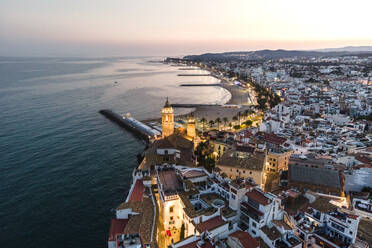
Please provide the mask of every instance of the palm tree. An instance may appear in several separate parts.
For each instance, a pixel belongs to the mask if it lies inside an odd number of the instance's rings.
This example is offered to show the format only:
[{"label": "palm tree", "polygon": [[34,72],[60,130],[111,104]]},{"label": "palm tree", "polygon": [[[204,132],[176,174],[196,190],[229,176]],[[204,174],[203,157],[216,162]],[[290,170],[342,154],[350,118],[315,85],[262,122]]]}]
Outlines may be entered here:
[{"label": "palm tree", "polygon": [[217,123],[218,127],[218,131],[220,126],[221,120],[218,116],[218,118],[216,118],[215,123]]},{"label": "palm tree", "polygon": [[226,125],[228,122],[228,118],[227,117],[223,117],[224,126],[226,127]]},{"label": "palm tree", "polygon": [[250,114],[249,110],[248,109],[244,111],[243,115],[247,118]]},{"label": "palm tree", "polygon": [[210,119],[209,124],[211,128],[214,124],[214,121],[212,120],[211,121]]},{"label": "palm tree", "polygon": [[238,120],[238,116],[234,115],[236,116],[233,116],[232,120],[236,122]]},{"label": "palm tree", "polygon": [[204,132],[204,126],[206,122],[207,122],[205,118],[203,116],[203,119],[202,117],[200,121],[202,122],[202,127]]}]

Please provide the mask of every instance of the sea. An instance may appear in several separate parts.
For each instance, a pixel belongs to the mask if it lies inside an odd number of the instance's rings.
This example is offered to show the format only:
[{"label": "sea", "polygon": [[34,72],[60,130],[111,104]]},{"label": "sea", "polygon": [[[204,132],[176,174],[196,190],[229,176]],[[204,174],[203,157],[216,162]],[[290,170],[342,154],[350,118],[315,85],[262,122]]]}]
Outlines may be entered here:
[{"label": "sea", "polygon": [[[129,132],[119,127],[98,113],[102,109],[110,109],[121,114],[130,113],[135,118],[140,120],[160,117],[160,112],[167,96],[171,103],[226,103],[232,95],[221,87],[180,87],[181,83],[215,83],[219,80],[209,76],[200,76],[180,77],[179,73],[209,73],[201,70],[179,70],[185,67],[169,65],[159,62],[164,58],[154,57],[74,58],[18,58],[0,57],[0,247],[55,248],[80,247],[99,248],[106,247],[111,218],[115,217],[115,209],[123,200],[130,186],[132,170],[138,165],[137,156],[144,148],[144,143]],[[184,110],[176,110],[176,114],[182,114]]]}]

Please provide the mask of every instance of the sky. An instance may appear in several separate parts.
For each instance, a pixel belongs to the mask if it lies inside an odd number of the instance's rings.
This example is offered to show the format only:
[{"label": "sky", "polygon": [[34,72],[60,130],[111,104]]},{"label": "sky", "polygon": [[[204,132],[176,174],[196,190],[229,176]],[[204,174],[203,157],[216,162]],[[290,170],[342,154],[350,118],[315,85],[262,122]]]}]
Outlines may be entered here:
[{"label": "sky", "polygon": [[144,56],[153,55],[160,56],[195,54],[211,52],[237,51],[267,49],[312,49],[349,46],[372,45],[372,19],[370,13],[372,6],[371,0],[230,0],[27,0],[0,0],[0,56]]}]

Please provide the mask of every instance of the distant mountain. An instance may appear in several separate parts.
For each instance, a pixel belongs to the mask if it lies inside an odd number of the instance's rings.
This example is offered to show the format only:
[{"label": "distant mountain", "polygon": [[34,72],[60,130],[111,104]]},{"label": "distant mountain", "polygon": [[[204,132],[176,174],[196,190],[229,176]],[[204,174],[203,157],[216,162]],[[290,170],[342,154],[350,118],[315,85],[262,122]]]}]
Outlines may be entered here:
[{"label": "distant mountain", "polygon": [[314,50],[314,51],[327,52],[372,52],[372,46],[345,46],[347,47],[335,48],[327,48]]},{"label": "distant mountain", "polygon": [[267,50],[269,49],[254,51],[225,52],[223,53],[207,53],[199,55],[191,55],[183,57],[186,59],[201,61],[215,60],[220,61],[243,60],[267,60],[271,59],[292,58],[303,58],[326,57],[342,56],[353,55],[357,55],[372,56],[372,46],[366,46],[364,47],[356,47],[334,48],[315,50],[285,50],[281,49],[275,50]]}]

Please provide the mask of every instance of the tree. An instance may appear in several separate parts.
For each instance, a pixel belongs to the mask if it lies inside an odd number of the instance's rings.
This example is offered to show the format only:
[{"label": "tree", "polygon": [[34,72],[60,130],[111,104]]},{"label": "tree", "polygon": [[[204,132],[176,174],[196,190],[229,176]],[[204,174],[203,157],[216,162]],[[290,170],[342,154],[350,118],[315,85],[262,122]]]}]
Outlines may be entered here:
[{"label": "tree", "polygon": [[267,110],[266,109],[266,102],[267,102],[265,98],[259,98],[258,101],[259,109],[263,111]]},{"label": "tree", "polygon": [[194,153],[197,156],[198,166],[204,167],[206,169],[210,172],[212,172],[212,171],[215,166],[215,162],[214,157],[211,150],[209,149],[209,145],[208,140],[207,142],[203,142],[199,143]]},{"label": "tree", "polygon": [[248,120],[243,123],[244,124],[247,126],[251,126],[253,122],[251,121],[253,120]]},{"label": "tree", "polygon": [[211,121],[210,119],[209,124],[211,128],[214,124],[214,121],[212,120]]},{"label": "tree", "polygon": [[238,119],[238,117],[237,116],[233,116],[232,120],[235,121],[239,120]]},{"label": "tree", "polygon": [[226,127],[226,125],[228,122],[228,118],[227,117],[223,117],[224,126]]},{"label": "tree", "polygon": [[182,223],[180,233],[180,239],[181,241],[184,240],[185,236],[185,227],[184,223]]},{"label": "tree", "polygon": [[220,126],[221,120],[218,116],[218,118],[216,118],[215,123],[217,123],[218,127],[218,131]]},{"label": "tree", "polygon": [[239,125],[234,125],[233,129],[234,128],[236,130],[240,129],[241,126]]},{"label": "tree", "polygon": [[250,112],[248,109],[244,111],[243,115],[247,118],[249,116]]},{"label": "tree", "polygon": [[205,118],[203,117],[200,121],[202,122],[202,127],[204,132],[204,126],[206,122],[207,122]]}]

